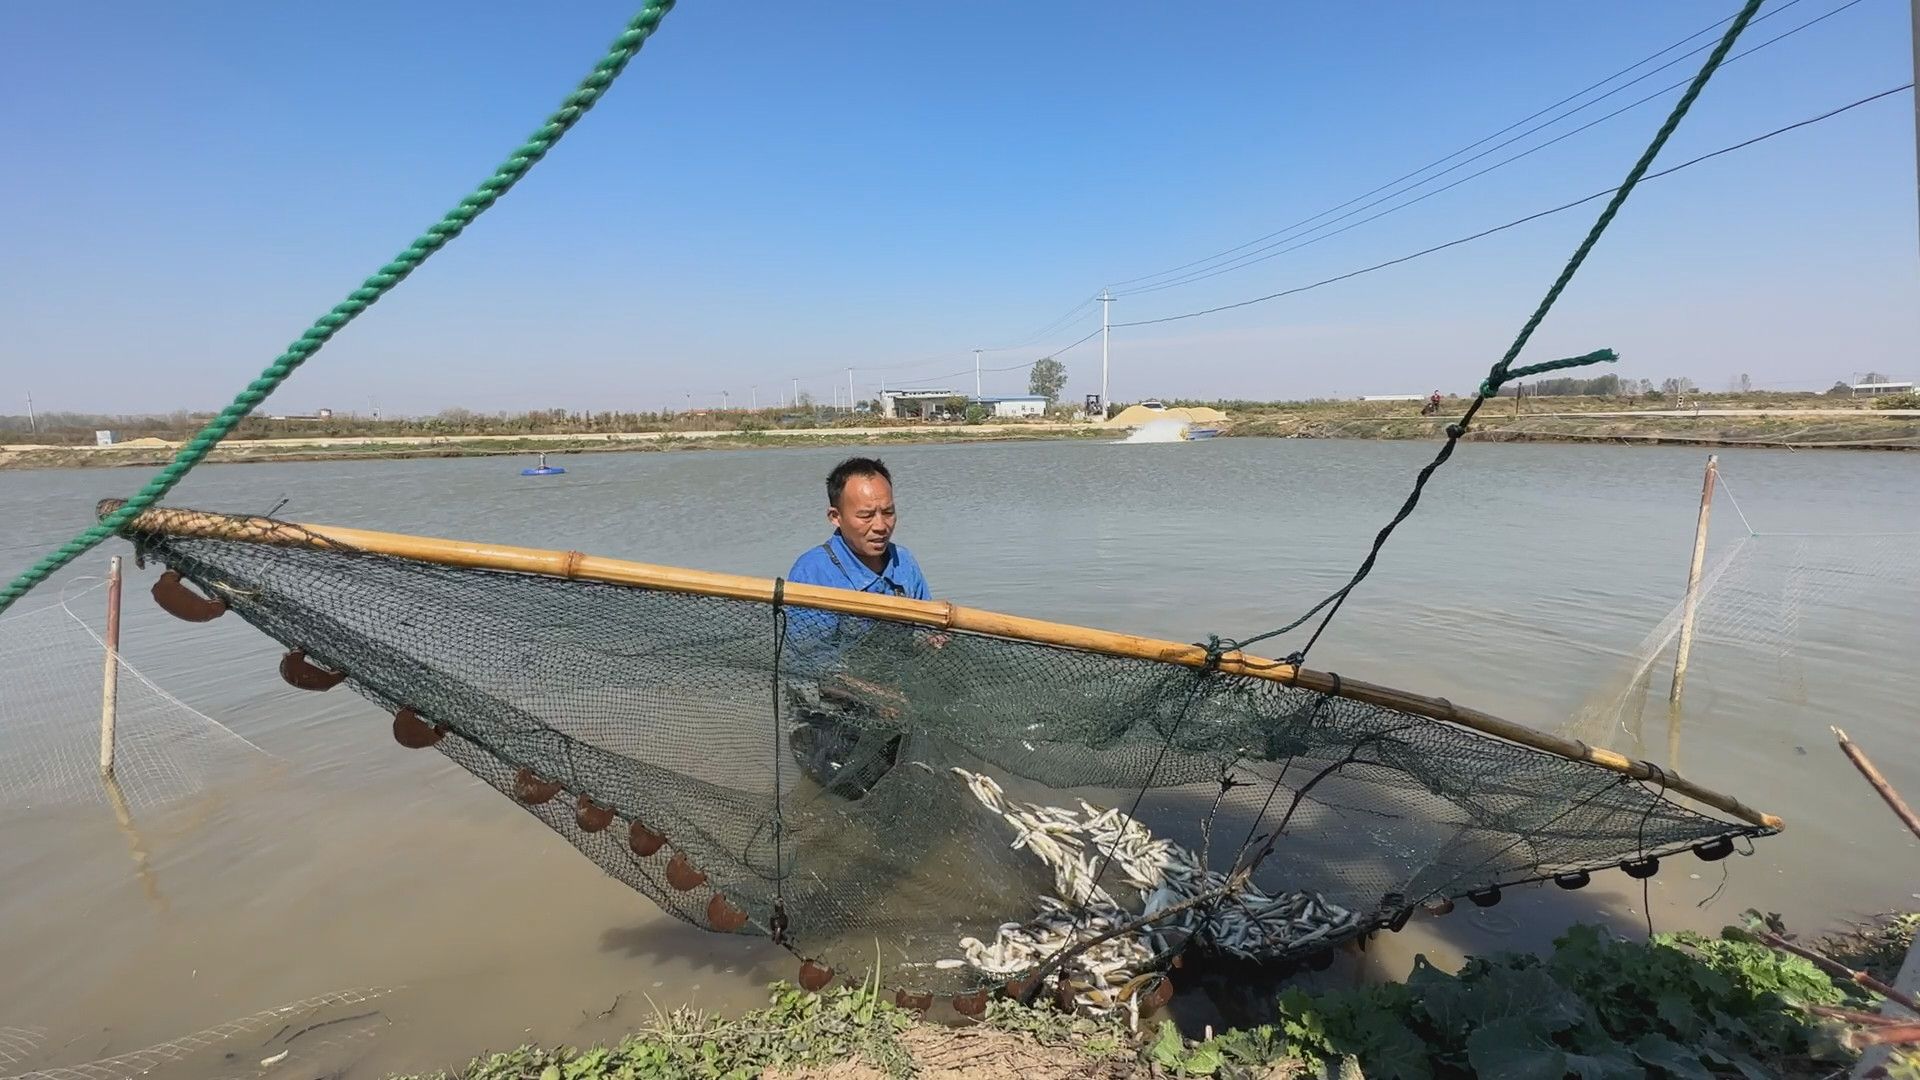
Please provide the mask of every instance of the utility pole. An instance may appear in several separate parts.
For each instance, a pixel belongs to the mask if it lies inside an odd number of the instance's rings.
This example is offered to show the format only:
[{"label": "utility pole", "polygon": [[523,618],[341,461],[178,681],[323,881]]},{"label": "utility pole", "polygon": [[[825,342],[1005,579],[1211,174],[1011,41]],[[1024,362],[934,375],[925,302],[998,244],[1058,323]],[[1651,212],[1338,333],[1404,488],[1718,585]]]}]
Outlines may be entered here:
[{"label": "utility pole", "polygon": [[750,411],[757,411],[757,385],[750,385]]},{"label": "utility pole", "polygon": [[1102,372],[1100,400],[1103,420],[1112,413],[1108,396],[1108,370],[1109,358],[1110,306],[1112,299],[1109,290],[1104,289],[1100,298],[1102,305]]},{"label": "utility pole", "polygon": [[792,404],[796,409],[798,406],[798,400],[799,394],[797,384],[797,378],[792,379]]},{"label": "utility pole", "polygon": [[[976,388],[975,397],[978,398],[982,396],[981,383],[981,356],[982,350],[976,347],[973,351],[975,358],[975,362]],[[1919,4],[1920,0],[1915,0]]]},{"label": "utility pole", "polygon": [[724,390],[721,392],[722,402],[722,412],[727,411],[728,407],[728,391]]},{"label": "utility pole", "polygon": [[30,430],[30,433],[37,434],[37,421],[35,415],[33,403],[30,392],[26,397],[27,406]]},{"label": "utility pole", "polygon": [[1911,0],[1910,24],[1913,58],[1913,69],[1915,88],[1912,92],[1914,100],[1915,119],[1916,179],[1916,193],[1920,195],[1920,0]]},{"label": "utility pole", "polygon": [[849,389],[848,408],[849,413],[853,412],[854,396],[854,368],[848,367],[848,385]]}]

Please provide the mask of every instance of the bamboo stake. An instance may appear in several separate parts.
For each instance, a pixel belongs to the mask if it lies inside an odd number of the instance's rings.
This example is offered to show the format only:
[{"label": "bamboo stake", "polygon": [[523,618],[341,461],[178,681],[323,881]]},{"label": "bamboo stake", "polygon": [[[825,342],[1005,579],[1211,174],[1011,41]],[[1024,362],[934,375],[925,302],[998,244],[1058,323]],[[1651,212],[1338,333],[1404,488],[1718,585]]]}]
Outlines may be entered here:
[{"label": "bamboo stake", "polygon": [[1842,729],[1831,727],[1843,752],[1892,810],[1916,837],[1920,837],[1920,818],[1859,748],[1853,743]]},{"label": "bamboo stake", "polygon": [[[663,591],[772,604],[774,580],[645,564],[572,552],[518,547],[175,509],[149,509],[125,525],[124,532],[313,548],[336,546],[444,565],[618,584]],[[1441,721],[1642,780],[1660,780],[1665,789],[1771,831],[1783,828],[1783,820],[1642,761],[1433,697],[1427,697],[1235,651],[1219,656],[1216,669],[1223,673],[1269,680]],[[787,605],[1113,656],[1205,669],[1210,659],[1204,647],[973,609],[951,604],[786,582],[782,598]],[[108,499],[97,508],[104,517],[120,504]]]},{"label": "bamboo stake", "polygon": [[1698,595],[1698,587],[1706,551],[1710,513],[1717,476],[1717,454],[1710,454],[1707,460],[1696,527],[1696,532],[1689,572],[1673,678],[1669,698],[1670,702],[1678,702],[1681,698],[1693,637]]},{"label": "bamboo stake", "polygon": [[117,686],[122,584],[122,556],[114,555],[111,560],[107,582],[107,614],[99,753],[99,770],[101,776],[111,782],[114,774],[117,714]]},{"label": "bamboo stake", "polygon": [[1920,1002],[1864,972],[1855,970],[1822,954],[1789,941],[1769,931],[1756,929],[1749,931],[1755,939],[1772,948],[1788,952],[1810,962],[1835,978],[1850,981],[1898,1005],[1916,1016],[1920,1016]]}]

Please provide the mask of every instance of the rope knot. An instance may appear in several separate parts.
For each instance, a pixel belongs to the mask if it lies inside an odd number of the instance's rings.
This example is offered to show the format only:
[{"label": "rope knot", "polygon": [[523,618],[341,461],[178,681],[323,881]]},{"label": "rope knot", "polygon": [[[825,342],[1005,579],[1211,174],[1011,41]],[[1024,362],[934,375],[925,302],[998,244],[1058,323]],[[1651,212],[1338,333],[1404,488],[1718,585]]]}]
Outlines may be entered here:
[{"label": "rope knot", "polygon": [[1241,646],[1232,639],[1210,634],[1206,643],[1202,646],[1206,651],[1205,662],[1202,671],[1209,673],[1218,671],[1220,662],[1226,652],[1236,650]]}]

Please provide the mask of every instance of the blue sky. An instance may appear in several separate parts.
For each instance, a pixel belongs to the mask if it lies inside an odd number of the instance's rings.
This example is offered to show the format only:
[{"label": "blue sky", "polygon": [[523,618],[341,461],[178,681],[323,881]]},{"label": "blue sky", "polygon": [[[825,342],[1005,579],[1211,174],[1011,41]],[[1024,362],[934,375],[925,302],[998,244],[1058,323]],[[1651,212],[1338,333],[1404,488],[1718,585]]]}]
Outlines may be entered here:
[{"label": "blue sky", "polygon": [[[1537,4],[991,3],[680,4],[610,96],[499,206],[310,362],[268,405],[270,410],[635,409],[773,399],[795,379],[823,401],[852,365],[860,394],[970,369],[975,345],[991,368],[1027,362],[1096,328],[1097,308],[1028,340],[1104,285],[1189,262],[1298,221],[1453,151],[1733,13],[1735,3]],[[47,409],[123,412],[218,407],[309,323],[470,189],[560,100],[631,14],[629,3],[342,3],[0,5],[0,134],[12,152],[0,179],[1,412]],[[1820,387],[1868,368],[1920,376],[1920,292],[1911,96],[1904,93],[1643,187],[1526,354],[1535,360],[1613,346],[1621,375]],[[1503,349],[1598,211],[1598,203],[1387,271],[1214,317],[1113,332],[1112,396],[1288,397],[1469,389]],[[1617,184],[1677,91],[1412,208],[1234,273],[1114,302],[1115,322],[1176,313],[1295,286],[1456,237]],[[1660,160],[1665,166],[1910,80],[1906,2],[1863,1],[1722,70]],[[1845,0],[1770,0],[1742,49],[1840,7]],[[1694,57],[1480,165],[1692,74]],[[1098,388],[1098,337],[1064,354],[1072,397]],[[1024,372],[987,375],[987,392],[1023,392]]]}]

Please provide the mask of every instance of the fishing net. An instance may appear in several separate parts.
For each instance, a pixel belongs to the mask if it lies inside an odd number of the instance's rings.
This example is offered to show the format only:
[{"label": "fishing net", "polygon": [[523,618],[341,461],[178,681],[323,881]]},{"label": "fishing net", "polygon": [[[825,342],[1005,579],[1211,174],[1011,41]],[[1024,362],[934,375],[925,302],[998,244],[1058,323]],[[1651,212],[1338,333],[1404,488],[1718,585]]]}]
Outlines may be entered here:
[{"label": "fishing net", "polygon": [[964,1009],[1031,975],[1066,947],[1111,934],[1063,966],[1083,1000],[1110,1006],[1164,985],[1151,976],[1184,949],[1284,965],[1374,930],[1398,927],[1418,905],[1462,896],[1495,903],[1501,887],[1552,878],[1576,888],[1591,870],[1619,865],[1644,876],[1658,857],[1691,849],[1713,859],[1769,826],[1684,805],[1664,785],[1429,717],[1253,675],[802,607],[779,589],[759,600],[462,565],[370,551],[298,525],[173,511],[197,522],[192,530],[156,527],[149,513],[129,533],[143,557],[159,560],[205,595],[186,592],[164,574],[155,596],[190,619],[230,610],[291,649],[281,675],[312,689],[341,680],[394,716],[391,733],[403,746],[433,747],[520,804],[605,870],[683,920],[714,930],[769,935],[803,959],[803,985],[874,969],[902,993],[953,995]]}]

